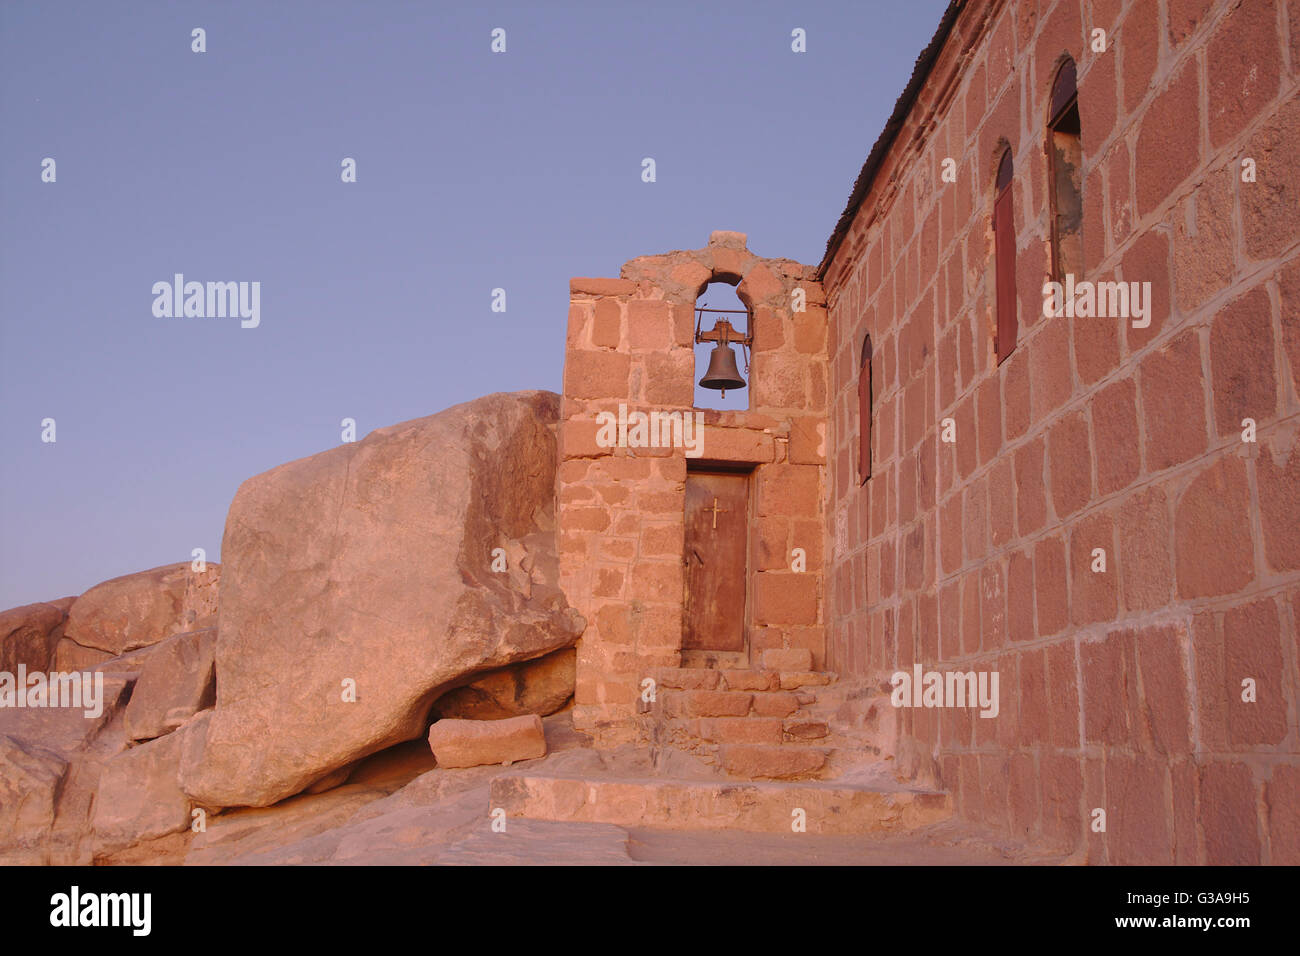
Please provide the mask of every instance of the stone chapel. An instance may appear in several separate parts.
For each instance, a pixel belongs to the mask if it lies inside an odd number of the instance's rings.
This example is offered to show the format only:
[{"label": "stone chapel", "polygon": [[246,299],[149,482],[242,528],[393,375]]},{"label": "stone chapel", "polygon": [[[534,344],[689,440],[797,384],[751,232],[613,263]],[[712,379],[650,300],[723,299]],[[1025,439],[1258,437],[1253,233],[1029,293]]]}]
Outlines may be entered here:
[{"label": "stone chapel", "polygon": [[[819,264],[756,255],[741,232],[715,231],[701,248],[632,258],[617,277],[571,280],[556,489],[562,589],[589,622],[578,646],[574,723],[602,745],[688,751],[736,780],[802,781],[826,833],[862,799],[910,821],[948,812],[1092,863],[1295,863],[1300,852],[1300,444],[1300,1],[1288,0],[952,0],[864,165]],[[746,407],[728,411],[695,409],[697,333],[717,326],[696,304],[710,283],[733,285],[746,313],[727,326],[744,339]],[[630,440],[629,415],[655,412],[701,422],[700,442]],[[951,673],[997,675],[995,714],[972,700],[953,702]],[[940,675],[932,702],[916,686],[899,699],[897,676]],[[639,803],[646,820],[673,810]],[[727,803],[726,787],[698,800]]]}]

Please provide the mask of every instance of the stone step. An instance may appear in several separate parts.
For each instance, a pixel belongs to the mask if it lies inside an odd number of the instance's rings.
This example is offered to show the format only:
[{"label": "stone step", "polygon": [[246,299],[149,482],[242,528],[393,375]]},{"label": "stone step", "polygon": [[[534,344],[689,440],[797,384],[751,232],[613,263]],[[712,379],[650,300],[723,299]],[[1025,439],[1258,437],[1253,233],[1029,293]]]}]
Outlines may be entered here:
[{"label": "stone step", "polygon": [[781,671],[779,686],[781,690],[795,690],[801,688],[829,685],[832,676],[824,672],[808,671]]},{"label": "stone step", "polygon": [[833,834],[899,833],[937,823],[951,816],[951,797],[943,792],[911,788],[881,779],[867,783],[696,780],[644,777],[551,775],[515,769],[498,776],[491,782],[491,807],[505,809],[508,818],[617,824],[623,826],[696,830],[735,830],[789,834],[801,816],[808,833]]},{"label": "stone step", "polygon": [[655,711],[661,716],[668,718],[718,717],[743,717],[751,715],[762,717],[787,717],[796,713],[802,705],[795,693],[788,691],[687,690],[667,689],[657,694]]},{"label": "stone step", "polygon": [[785,780],[817,777],[827,770],[828,750],[807,746],[792,746],[764,744],[731,744],[723,747],[720,752],[721,763],[727,774],[749,780],[766,779],[780,779]]},{"label": "stone step", "polygon": [[720,686],[721,673],[718,669],[702,668],[669,668],[665,667],[652,670],[651,675],[660,688],[671,688],[687,690],[714,690]]},{"label": "stone step", "polygon": [[721,681],[720,686],[730,690],[747,691],[771,691],[780,689],[781,672],[773,670],[737,669],[719,671]]},{"label": "stone step", "polygon": [[826,686],[832,682],[834,676],[826,672],[813,671],[809,665],[801,668],[724,669],[688,668],[658,668],[651,674],[660,688],[682,690],[713,690],[763,692]]},{"label": "stone step", "polygon": [[796,649],[768,649],[763,651],[762,658],[763,666],[770,669],[785,671],[801,671],[806,672],[812,670],[812,655],[810,650],[806,648]]},{"label": "stone step", "polygon": [[831,732],[829,726],[826,722],[799,715],[785,718],[782,728],[784,739],[788,741],[799,740],[821,740],[829,737]]},{"label": "stone step", "polygon": [[784,734],[782,717],[719,717],[698,719],[696,733],[700,739],[714,743],[725,744],[743,743],[752,744],[781,744]]},{"label": "stone step", "polygon": [[677,733],[712,743],[723,744],[743,743],[796,745],[820,742],[830,736],[830,729],[825,723],[796,716],[790,717],[716,717],[669,721],[666,729],[670,735]]}]

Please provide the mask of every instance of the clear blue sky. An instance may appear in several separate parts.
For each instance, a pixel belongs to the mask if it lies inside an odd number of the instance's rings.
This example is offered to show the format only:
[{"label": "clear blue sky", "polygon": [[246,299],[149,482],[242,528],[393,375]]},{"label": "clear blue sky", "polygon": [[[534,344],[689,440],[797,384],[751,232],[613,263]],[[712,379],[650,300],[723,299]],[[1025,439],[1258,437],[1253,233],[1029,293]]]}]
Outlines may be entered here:
[{"label": "clear blue sky", "polygon": [[[217,561],[227,508],[242,479],[338,444],[343,417],[355,418],[359,435],[497,390],[560,389],[570,276],[614,276],[629,257],[703,245],[712,229],[744,230],[755,253],[817,263],[858,171],[938,22],[946,2],[601,2],[538,4],[400,2],[18,2],[3,0],[0,20],[0,608],[78,593],[109,577],[181,560],[201,546]],[[152,286],[179,271],[191,280],[261,282],[261,327],[243,330],[238,319],[154,318]],[[357,159],[357,183],[340,182],[342,158]],[[507,53],[490,53],[492,28],[506,29]],[[791,53],[791,30],[807,30],[807,53]],[[206,29],[207,53],[191,53],[192,28]],[[656,159],[657,183],[641,182],[641,159]],[[506,288],[506,313],[491,312],[491,289]],[[41,183],[43,158],[56,159],[57,183]],[[41,442],[42,419],[56,419],[57,442]]]}]

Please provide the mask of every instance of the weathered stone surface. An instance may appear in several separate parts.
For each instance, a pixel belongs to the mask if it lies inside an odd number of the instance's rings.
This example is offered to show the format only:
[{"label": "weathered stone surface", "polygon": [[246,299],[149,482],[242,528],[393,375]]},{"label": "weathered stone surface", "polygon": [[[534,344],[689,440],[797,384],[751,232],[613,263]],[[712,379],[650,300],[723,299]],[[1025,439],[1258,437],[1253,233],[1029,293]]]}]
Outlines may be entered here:
[{"label": "weathered stone surface", "polygon": [[79,597],[72,605],[65,631],[66,637],[85,648],[95,648],[116,655],[152,644],[187,628],[184,622],[185,599],[191,573],[190,564],[174,564],[115,578],[97,585]]},{"label": "weathered stone surface", "polygon": [[186,588],[182,604],[180,631],[200,630],[207,627],[216,627],[221,565],[208,562],[200,573],[191,568],[186,580]]},{"label": "weathered stone surface", "polygon": [[[87,717],[85,706],[0,707],[0,732],[26,742],[38,743],[65,756],[89,749],[96,738],[114,722],[125,708],[136,675],[104,672],[102,684],[102,697]],[[81,682],[87,687],[93,687],[93,675],[81,671]]]},{"label": "weathered stone surface", "polygon": [[213,705],[215,698],[215,681],[214,660],[217,634],[215,627],[175,635],[142,652],[139,661],[140,674],[125,713],[125,727],[128,738],[134,741],[156,738],[170,732],[197,712]]},{"label": "weathered stone surface", "polygon": [[103,665],[114,659],[114,654],[94,648],[85,647],[70,639],[65,637],[58,641],[55,649],[52,669],[65,672],[93,668]]},{"label": "weathered stone surface", "polygon": [[812,654],[807,648],[795,648],[793,649],[768,649],[763,652],[763,667],[773,670],[806,672],[812,670]]},{"label": "weathered stone surface", "polygon": [[15,843],[35,842],[53,825],[58,798],[69,766],[64,758],[47,747],[0,733],[0,845]]},{"label": "weathered stone surface", "polygon": [[180,788],[177,777],[182,748],[182,737],[174,734],[129,749],[108,761],[101,774],[95,803],[94,830],[95,853],[108,852],[144,840],[184,830],[190,823],[191,803]]},{"label": "weathered stone surface", "polygon": [[122,729],[122,716],[135,675],[103,673],[102,697],[87,717],[85,706],[0,708],[0,740],[9,741],[0,748],[0,794],[0,865],[87,865],[91,863],[91,827],[101,765],[125,748],[126,739]]},{"label": "weathered stone surface", "polygon": [[815,775],[826,763],[826,751],[805,747],[791,747],[738,744],[725,747],[722,752],[722,764],[730,775],[752,779],[761,778],[789,779]]},{"label": "weathered stone surface", "polygon": [[523,767],[497,776],[491,783],[491,806],[505,808],[512,827],[517,818],[610,823],[641,827],[660,827],[691,831],[712,830],[764,831],[789,835],[794,806],[805,810],[807,833],[847,835],[909,831],[942,821],[952,814],[952,801],[948,794],[903,786],[883,779],[837,785],[731,781],[675,780],[595,774],[553,775]]},{"label": "weathered stone surface", "polygon": [[429,732],[430,746],[439,766],[443,768],[464,768],[539,758],[546,756],[546,742],[540,717],[535,714],[498,720],[468,720],[446,719],[435,722]]},{"label": "weathered stone surface", "polygon": [[[558,591],[531,577],[528,597],[512,584],[511,575],[492,571],[493,548],[510,549],[551,528],[558,396],[547,392],[497,393],[428,417],[378,430],[361,440],[288,464],[244,482],[232,503],[222,547],[221,607],[216,656],[217,698],[202,745],[187,745],[181,778],[185,791],[199,803],[214,806],[266,806],[300,791],[339,767],[423,733],[431,704],[442,692],[474,674],[531,659],[573,644],[585,624]],[[356,681],[356,701],[345,701],[344,681]]]},{"label": "weathered stone surface", "polygon": [[444,695],[435,703],[434,710],[440,717],[476,720],[496,720],[528,714],[549,715],[561,709],[574,693],[576,651],[570,647],[538,659],[494,671]]},{"label": "weathered stone surface", "polygon": [[63,626],[67,616],[65,610],[52,603],[36,603],[0,612],[0,671],[16,672],[19,664],[23,664],[30,670],[48,670],[53,661],[55,649],[63,635]]}]

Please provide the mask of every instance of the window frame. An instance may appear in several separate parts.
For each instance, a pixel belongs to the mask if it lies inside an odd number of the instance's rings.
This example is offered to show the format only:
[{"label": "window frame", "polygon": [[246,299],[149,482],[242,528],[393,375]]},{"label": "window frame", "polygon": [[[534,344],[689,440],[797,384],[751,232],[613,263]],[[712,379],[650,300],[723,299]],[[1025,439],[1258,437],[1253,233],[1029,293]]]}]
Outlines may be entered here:
[{"label": "window frame", "polygon": [[994,347],[998,364],[1002,363],[1014,351],[1018,336],[1018,327],[1016,285],[1016,249],[1012,184],[1014,179],[1014,164],[1010,147],[1008,146],[1001,152],[995,184],[993,210],[995,297],[996,325]]},{"label": "window frame", "polygon": [[858,422],[859,444],[858,465],[859,485],[865,484],[871,478],[871,430],[873,406],[871,364],[872,356],[871,335],[867,334],[864,339],[860,360],[857,389],[858,393]]},{"label": "window frame", "polygon": [[[1082,165],[1081,119],[1078,108],[1077,67],[1073,58],[1066,56],[1057,68],[1051,87],[1044,145],[1047,161],[1046,181],[1048,197],[1050,268],[1052,281],[1063,282],[1067,271],[1071,271],[1077,280],[1083,279],[1082,242],[1082,181],[1077,184],[1076,194],[1078,199],[1078,230],[1069,234],[1061,232],[1060,183],[1060,171],[1057,167],[1058,150],[1058,137],[1071,137],[1078,154],[1077,168]],[[1063,260],[1063,252],[1067,236],[1072,245],[1073,258],[1079,260],[1068,270]]]}]

